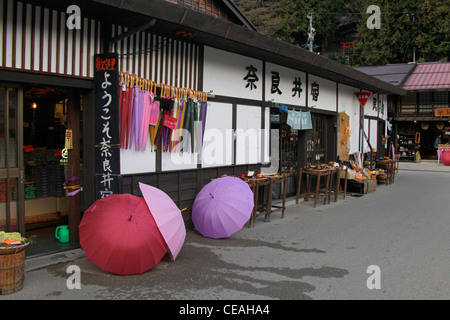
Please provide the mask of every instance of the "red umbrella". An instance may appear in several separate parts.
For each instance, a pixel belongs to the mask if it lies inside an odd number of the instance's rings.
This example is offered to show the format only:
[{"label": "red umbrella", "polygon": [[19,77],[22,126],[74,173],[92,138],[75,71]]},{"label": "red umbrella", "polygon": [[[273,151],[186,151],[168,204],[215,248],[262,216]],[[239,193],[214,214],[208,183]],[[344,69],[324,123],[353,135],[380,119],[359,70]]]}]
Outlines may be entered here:
[{"label": "red umbrella", "polygon": [[116,194],[96,201],[84,214],[79,227],[80,243],[89,260],[105,271],[117,274],[140,274],[156,266],[167,251],[167,246],[144,199],[130,194]]}]

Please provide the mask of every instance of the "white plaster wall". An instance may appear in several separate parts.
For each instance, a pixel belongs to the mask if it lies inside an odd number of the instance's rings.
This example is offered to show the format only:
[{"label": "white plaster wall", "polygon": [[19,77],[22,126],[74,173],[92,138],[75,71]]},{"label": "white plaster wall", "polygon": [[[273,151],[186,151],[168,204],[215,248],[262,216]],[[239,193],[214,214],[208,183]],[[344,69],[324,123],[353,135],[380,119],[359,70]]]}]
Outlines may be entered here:
[{"label": "white plaster wall", "polygon": [[[267,101],[273,101],[274,103],[287,104],[298,106],[306,106],[306,73],[292,69],[270,63],[266,63],[266,73],[265,77],[266,81],[265,97]],[[281,91],[281,95],[279,92],[272,93],[272,72],[277,72],[280,78],[280,82],[278,87]],[[299,96],[297,92],[294,97],[294,91],[292,91],[294,87],[294,82],[296,79],[301,81],[300,89],[302,89]]]},{"label": "white plaster wall", "polygon": [[349,117],[351,135],[350,140],[350,154],[359,151],[359,118],[360,120],[359,102],[356,97],[354,93],[359,91],[359,89],[345,85],[339,84],[338,99],[338,112],[345,112]]},{"label": "white plaster wall", "polygon": [[[217,49],[205,46],[204,50],[203,87],[203,91],[208,92],[212,91],[213,94],[247,99],[262,100],[263,84],[263,65],[262,61]],[[259,80],[255,82],[256,88],[251,89],[250,86],[246,88],[247,82],[244,78],[248,72],[246,68],[253,65],[257,70],[255,73]]]},{"label": "white plaster wall", "polygon": [[[308,92],[308,104],[309,108],[318,109],[336,112],[336,83],[332,81],[319,77],[313,75],[309,75]],[[319,92],[318,101],[313,101],[313,98],[311,94],[311,86],[315,81],[319,86]]]},{"label": "white plaster wall", "polygon": [[233,142],[232,119],[232,104],[225,103],[209,102],[207,111],[205,132],[202,153],[202,167],[209,167],[229,165],[233,165]]}]

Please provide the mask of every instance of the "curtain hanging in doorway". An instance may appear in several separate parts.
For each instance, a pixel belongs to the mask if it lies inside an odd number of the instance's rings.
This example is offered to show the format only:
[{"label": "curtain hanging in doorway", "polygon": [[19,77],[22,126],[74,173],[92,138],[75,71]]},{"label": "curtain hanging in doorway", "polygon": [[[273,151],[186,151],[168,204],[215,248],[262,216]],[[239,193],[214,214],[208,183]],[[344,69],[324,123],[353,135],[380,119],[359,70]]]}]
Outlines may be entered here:
[{"label": "curtain hanging in doorway", "polygon": [[160,147],[163,152],[201,152],[203,140],[207,110],[207,98],[212,96],[202,92],[160,84],[125,73],[121,73],[119,90],[120,136],[120,148],[125,149],[132,149],[136,151],[146,150],[149,138],[152,151]]},{"label": "curtain hanging in doorway", "polygon": [[302,130],[307,130],[312,129],[312,126],[311,115],[309,111],[301,111],[289,110],[288,113],[287,120],[287,124],[291,126],[293,129]]}]

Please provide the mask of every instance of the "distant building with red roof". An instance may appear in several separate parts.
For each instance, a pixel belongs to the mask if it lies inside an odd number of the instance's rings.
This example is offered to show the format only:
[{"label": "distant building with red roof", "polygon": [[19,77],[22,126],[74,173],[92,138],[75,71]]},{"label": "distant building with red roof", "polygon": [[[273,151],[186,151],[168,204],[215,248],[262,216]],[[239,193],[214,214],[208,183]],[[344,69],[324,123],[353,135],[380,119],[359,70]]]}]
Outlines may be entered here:
[{"label": "distant building with red roof", "polygon": [[404,135],[417,137],[420,153],[422,158],[434,158],[436,154],[434,147],[435,138],[442,133],[444,143],[450,141],[450,62],[428,62],[430,63],[404,64],[399,64],[380,66],[359,67],[355,69],[400,87],[407,90],[407,94],[403,96],[399,96],[395,105],[391,110],[391,115],[390,119],[394,125],[394,130],[399,137]]}]

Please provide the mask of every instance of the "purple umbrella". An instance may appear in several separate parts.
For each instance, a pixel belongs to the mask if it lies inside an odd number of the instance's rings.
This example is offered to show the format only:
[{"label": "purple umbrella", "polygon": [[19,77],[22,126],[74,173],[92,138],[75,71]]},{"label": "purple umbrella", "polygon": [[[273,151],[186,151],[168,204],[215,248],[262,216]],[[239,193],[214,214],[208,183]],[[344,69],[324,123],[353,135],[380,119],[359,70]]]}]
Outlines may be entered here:
[{"label": "purple umbrella", "polygon": [[254,206],[253,193],[247,183],[238,178],[232,177],[224,177],[216,179],[204,186],[202,190],[197,195],[192,208],[192,219],[196,230],[204,236],[216,239],[230,236],[241,229],[250,218]]}]

